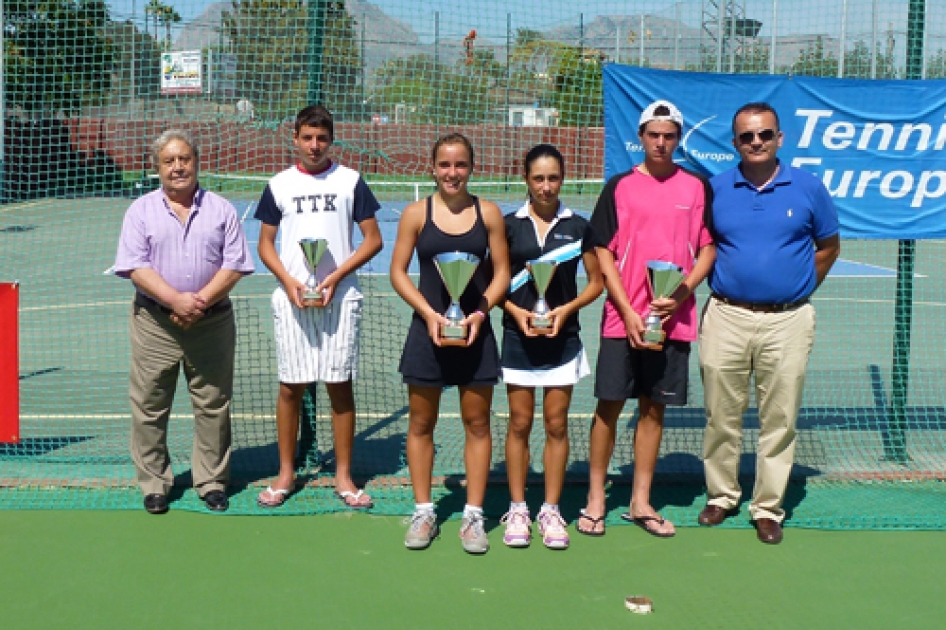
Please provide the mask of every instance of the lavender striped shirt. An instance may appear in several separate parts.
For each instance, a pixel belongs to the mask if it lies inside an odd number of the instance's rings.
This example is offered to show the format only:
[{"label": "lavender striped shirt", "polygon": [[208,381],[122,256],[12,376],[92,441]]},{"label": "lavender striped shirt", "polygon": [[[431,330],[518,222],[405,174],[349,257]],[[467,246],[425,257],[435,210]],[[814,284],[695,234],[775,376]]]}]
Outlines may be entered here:
[{"label": "lavender striped shirt", "polygon": [[191,212],[183,225],[170,207],[161,189],[142,196],[129,207],[123,222],[114,270],[117,276],[128,278],[134,269],[153,268],[171,287],[180,292],[196,292],[203,288],[221,268],[248,274],[253,273],[254,265],[245,236],[234,207],[224,198],[211,192],[198,188]]}]

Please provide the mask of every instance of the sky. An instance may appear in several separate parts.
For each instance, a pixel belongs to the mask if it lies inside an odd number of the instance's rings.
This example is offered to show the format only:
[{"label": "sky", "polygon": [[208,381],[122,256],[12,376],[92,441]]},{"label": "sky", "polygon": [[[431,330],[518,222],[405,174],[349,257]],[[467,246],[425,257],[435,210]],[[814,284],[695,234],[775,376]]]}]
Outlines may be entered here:
[{"label": "sky", "polygon": [[[664,0],[586,0],[579,4],[571,0],[479,0],[462,4],[454,0],[374,0],[374,4],[389,15],[411,25],[423,43],[431,43],[435,32],[434,15],[439,13],[439,31],[442,38],[461,39],[471,28],[487,38],[500,41],[505,37],[508,13],[513,33],[520,27],[544,31],[564,26],[577,26],[581,18],[588,25],[599,15],[654,15],[669,19],[677,18],[694,28],[700,25],[707,0],[690,0],[675,2]],[[852,42],[857,39],[869,40],[873,25],[872,10],[877,9],[876,24],[880,34],[890,29],[901,35],[905,32],[908,0],[739,0],[732,3],[744,7],[744,16],[763,22],[759,38],[771,37],[774,23],[780,36],[796,33],[824,34],[841,37],[843,9],[847,5],[846,38]],[[946,45],[946,3],[941,0],[927,0],[927,26],[931,37],[928,50],[932,52]],[[141,23],[146,0],[107,0],[114,20],[130,19],[137,14],[136,22]],[[177,28],[199,16],[213,0],[164,0],[178,11],[184,21]]]}]

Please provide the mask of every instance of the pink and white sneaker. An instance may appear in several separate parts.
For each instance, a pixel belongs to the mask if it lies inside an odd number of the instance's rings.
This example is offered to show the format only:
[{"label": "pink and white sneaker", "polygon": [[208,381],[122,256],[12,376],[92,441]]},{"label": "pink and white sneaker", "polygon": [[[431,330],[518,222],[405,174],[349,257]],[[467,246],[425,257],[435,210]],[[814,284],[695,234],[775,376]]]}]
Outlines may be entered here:
[{"label": "pink and white sneaker", "polygon": [[542,510],[538,516],[538,528],[543,537],[543,543],[548,549],[562,550],[567,549],[569,545],[569,537],[566,530],[566,524],[559,512],[556,510]]},{"label": "pink and white sneaker", "polygon": [[513,508],[502,517],[501,521],[505,526],[505,531],[503,540],[504,544],[510,547],[520,548],[529,546],[531,541],[531,520],[529,512],[527,508]]}]

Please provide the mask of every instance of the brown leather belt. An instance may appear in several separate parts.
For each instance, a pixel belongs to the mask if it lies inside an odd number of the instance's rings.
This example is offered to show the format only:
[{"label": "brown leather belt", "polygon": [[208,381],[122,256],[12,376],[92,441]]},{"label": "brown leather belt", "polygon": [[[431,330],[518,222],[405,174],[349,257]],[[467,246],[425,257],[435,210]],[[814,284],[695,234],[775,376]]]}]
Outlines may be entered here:
[{"label": "brown leather belt", "polygon": [[[134,305],[144,308],[157,310],[169,316],[173,311],[157,301],[142,293],[136,292],[134,300]],[[232,308],[232,303],[228,298],[224,298],[213,305],[204,311],[204,316],[209,316],[225,312]]]},{"label": "brown leather belt", "polygon": [[808,303],[810,299],[806,298],[795,302],[776,304],[752,303],[731,299],[712,292],[711,297],[725,304],[736,307],[759,313],[777,313],[784,312],[796,309]]}]

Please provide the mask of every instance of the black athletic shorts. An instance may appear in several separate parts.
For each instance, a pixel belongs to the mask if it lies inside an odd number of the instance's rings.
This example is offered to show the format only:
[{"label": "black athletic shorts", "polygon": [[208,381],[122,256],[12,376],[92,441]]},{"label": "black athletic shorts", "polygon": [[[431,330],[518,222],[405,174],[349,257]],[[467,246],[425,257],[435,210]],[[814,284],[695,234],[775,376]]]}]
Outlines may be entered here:
[{"label": "black athletic shorts", "polygon": [[666,340],[662,351],[632,349],[629,339],[601,338],[595,375],[595,398],[602,400],[621,401],[646,396],[655,402],[670,405],[685,405],[687,401],[690,343],[671,340]]}]

